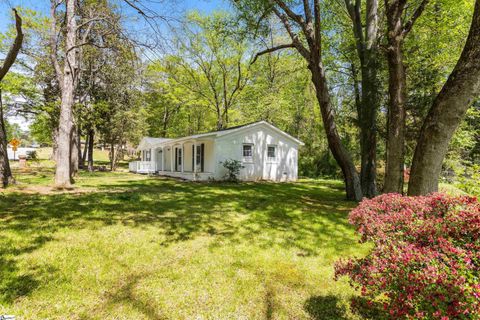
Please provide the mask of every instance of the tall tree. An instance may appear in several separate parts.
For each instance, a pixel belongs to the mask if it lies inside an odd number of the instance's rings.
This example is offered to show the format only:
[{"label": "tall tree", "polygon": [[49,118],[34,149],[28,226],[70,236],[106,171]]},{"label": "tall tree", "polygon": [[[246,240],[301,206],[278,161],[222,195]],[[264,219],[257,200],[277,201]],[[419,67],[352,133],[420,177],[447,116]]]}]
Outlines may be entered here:
[{"label": "tall tree", "polygon": [[425,8],[429,0],[422,0],[408,19],[405,20],[407,4],[407,0],[385,0],[385,7],[387,22],[387,39],[388,43],[387,52],[387,57],[389,73],[389,101],[387,129],[386,169],[385,173],[384,192],[392,192],[403,193],[405,153],[406,99],[407,94],[406,87],[406,75],[404,62],[403,43],[406,37],[412,29],[413,25],[420,16]]},{"label": "tall tree", "polygon": [[352,158],[350,154],[343,144],[337,129],[333,104],[328,85],[325,68],[322,56],[322,32],[321,9],[320,0],[313,0],[313,3],[308,0],[302,0],[303,15],[295,12],[298,6],[293,3],[288,3],[282,0],[272,0],[265,2],[257,2],[249,3],[248,1],[238,2],[240,8],[252,10],[262,11],[264,16],[268,12],[273,12],[279,19],[290,38],[291,42],[269,48],[258,53],[257,56],[269,53],[286,48],[293,48],[297,50],[302,57],[306,60],[311,76],[311,80],[316,90],[316,95],[322,116],[323,125],[325,130],[330,151],[331,151],[342,172],[344,179],[347,199],[354,200],[361,200],[363,196],[360,179]]},{"label": "tall tree", "polygon": [[459,125],[472,101],[480,95],[480,39],[480,0],[476,0],[470,30],[462,53],[454,69],[434,101],[423,124],[414,155],[408,191],[408,195],[421,195],[430,193],[438,190],[438,181],[441,171],[443,161],[453,134]]},{"label": "tall tree", "polygon": [[378,78],[377,80],[379,66],[378,59],[379,55],[378,51],[379,47],[378,41],[379,37],[379,25],[378,0],[366,0],[365,19],[362,19],[361,10],[362,0],[346,0],[344,1],[352,23],[352,28],[355,40],[357,54],[360,62],[361,84],[361,93],[360,106],[358,109],[358,120],[360,131],[361,163],[361,168],[360,177],[363,195],[367,197],[373,197],[377,194],[376,179],[377,125],[377,113],[379,108],[380,102],[378,91]]},{"label": "tall tree", "polygon": [[[112,34],[123,34],[119,27],[119,16],[113,12],[112,8],[106,0],[99,1],[51,0],[50,56],[61,92],[61,99],[60,114],[56,139],[57,150],[55,159],[57,163],[55,177],[55,185],[61,188],[70,186],[73,181],[73,175],[78,167],[78,151],[76,147],[78,143],[76,122],[74,124],[73,106],[78,98],[77,88],[82,71],[83,46],[95,46],[99,48],[109,48],[106,44],[108,36]],[[63,4],[65,8],[65,20],[61,22],[56,8]],[[63,43],[63,52],[60,54],[58,49],[59,43]],[[138,8],[139,14],[144,16],[145,12]],[[131,6],[132,2],[124,1],[127,5]],[[59,31],[58,26],[64,27]]]},{"label": "tall tree", "polygon": [[[7,136],[3,111],[3,106],[1,94],[1,87],[0,89],[0,179],[3,186],[4,187],[8,186],[9,182],[13,177],[10,168],[7,150]],[[2,65],[0,68],[0,82],[2,81],[14,63],[21,48],[24,36],[22,29],[22,20],[16,9],[12,9],[15,17],[15,22],[16,36],[14,41],[4,60]]]},{"label": "tall tree", "polygon": [[51,0],[51,35],[50,39],[51,61],[55,69],[57,80],[60,84],[61,94],[61,102],[59,123],[57,139],[55,182],[56,187],[70,187],[72,180],[72,174],[70,166],[72,137],[73,123],[73,112],[74,96],[77,68],[77,30],[76,1],[72,0],[65,0],[65,5],[66,9],[65,20],[66,31],[64,45],[65,60],[63,63],[63,71],[60,65],[57,49],[58,44],[57,15],[57,7],[61,4],[56,0]]}]

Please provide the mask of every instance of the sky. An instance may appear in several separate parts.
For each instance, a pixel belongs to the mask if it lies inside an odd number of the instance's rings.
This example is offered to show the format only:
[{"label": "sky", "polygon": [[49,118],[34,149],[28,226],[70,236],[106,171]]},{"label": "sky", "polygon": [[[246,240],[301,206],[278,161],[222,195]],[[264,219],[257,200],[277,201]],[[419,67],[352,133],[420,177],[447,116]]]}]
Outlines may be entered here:
[{"label": "sky", "polygon": [[[161,1],[155,0],[140,0],[143,3],[153,10],[160,13],[172,13],[171,8],[175,8],[173,14],[177,15],[184,11],[195,10],[205,13],[209,13],[216,10],[227,10],[230,8],[228,0],[165,0]],[[0,0],[0,32],[4,32],[13,21],[10,10],[11,7],[28,7],[49,16],[50,0]],[[137,13],[133,10],[127,9],[129,14],[135,15]],[[121,3],[121,0],[116,0],[117,2]],[[167,5],[160,3],[164,1]],[[164,9],[167,7],[168,5],[168,9]]]}]

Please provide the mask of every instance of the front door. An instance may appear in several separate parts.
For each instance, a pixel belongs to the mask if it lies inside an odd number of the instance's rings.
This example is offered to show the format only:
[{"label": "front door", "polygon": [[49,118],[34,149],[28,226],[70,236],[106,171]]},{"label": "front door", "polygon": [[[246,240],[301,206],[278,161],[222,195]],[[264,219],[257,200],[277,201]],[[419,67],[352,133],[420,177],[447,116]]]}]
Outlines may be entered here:
[{"label": "front door", "polygon": [[[203,144],[196,145],[196,154],[195,151],[195,145],[192,145],[192,166],[194,172],[196,166],[196,172],[204,172],[204,144],[202,143]],[[196,160],[195,157],[195,153],[196,155]]]},{"label": "front door", "polygon": [[157,161],[157,171],[162,171],[165,169],[162,167],[163,151],[164,150],[160,149],[157,152],[156,163]]}]

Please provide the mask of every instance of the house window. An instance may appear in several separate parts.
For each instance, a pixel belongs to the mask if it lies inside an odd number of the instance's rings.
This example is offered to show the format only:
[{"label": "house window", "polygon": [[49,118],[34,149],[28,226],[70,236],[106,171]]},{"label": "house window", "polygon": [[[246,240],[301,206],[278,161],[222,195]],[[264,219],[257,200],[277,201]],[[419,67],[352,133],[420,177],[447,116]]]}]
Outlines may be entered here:
[{"label": "house window", "polygon": [[145,161],[151,161],[151,150],[147,150],[146,152],[145,150]]},{"label": "house window", "polygon": [[272,145],[269,145],[267,148],[267,157],[269,161],[275,161],[276,159],[276,146]]},{"label": "house window", "polygon": [[253,145],[251,144],[244,144],[243,147],[243,160],[246,161],[252,161],[253,159]]}]

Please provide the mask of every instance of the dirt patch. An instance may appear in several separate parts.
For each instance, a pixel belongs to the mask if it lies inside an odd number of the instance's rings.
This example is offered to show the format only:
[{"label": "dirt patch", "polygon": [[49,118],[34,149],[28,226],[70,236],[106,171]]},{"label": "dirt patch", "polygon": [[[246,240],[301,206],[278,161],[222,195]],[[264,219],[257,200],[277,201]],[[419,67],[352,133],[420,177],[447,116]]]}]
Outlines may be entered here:
[{"label": "dirt patch", "polygon": [[[39,194],[43,195],[60,194],[81,194],[93,192],[98,191],[94,188],[80,188],[62,189],[58,189],[54,187],[45,185],[41,185],[19,184],[17,183],[6,190],[12,192],[19,192],[27,194]],[[5,189],[0,189],[1,191],[5,191]]]}]

